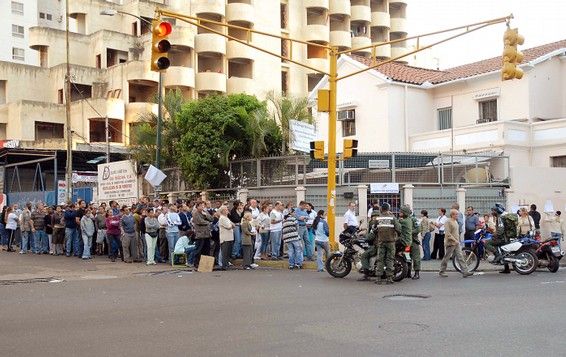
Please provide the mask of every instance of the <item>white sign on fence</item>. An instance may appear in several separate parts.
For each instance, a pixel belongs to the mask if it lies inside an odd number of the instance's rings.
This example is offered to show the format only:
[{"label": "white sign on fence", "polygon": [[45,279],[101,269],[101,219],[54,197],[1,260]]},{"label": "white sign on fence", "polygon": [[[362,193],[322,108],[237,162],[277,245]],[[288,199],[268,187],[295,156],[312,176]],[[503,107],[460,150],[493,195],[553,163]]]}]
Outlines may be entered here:
[{"label": "white sign on fence", "polygon": [[115,200],[121,204],[125,204],[135,202],[138,198],[138,187],[137,176],[134,162],[129,160],[124,160],[124,161],[112,162],[98,165],[98,201],[106,201]]},{"label": "white sign on fence", "polygon": [[370,193],[375,194],[397,194],[400,192],[398,183],[371,183],[370,186]]},{"label": "white sign on fence", "polygon": [[316,140],[316,134],[314,125],[299,121],[293,120],[289,121],[290,136],[290,140],[289,147],[293,150],[308,153],[310,152],[310,142]]},{"label": "white sign on fence", "polygon": [[388,160],[368,160],[368,168],[371,169],[389,169],[390,165],[390,161]]},{"label": "white sign on fence", "polygon": [[67,188],[66,181],[62,180],[58,180],[57,191],[57,205],[64,205],[66,202]]}]

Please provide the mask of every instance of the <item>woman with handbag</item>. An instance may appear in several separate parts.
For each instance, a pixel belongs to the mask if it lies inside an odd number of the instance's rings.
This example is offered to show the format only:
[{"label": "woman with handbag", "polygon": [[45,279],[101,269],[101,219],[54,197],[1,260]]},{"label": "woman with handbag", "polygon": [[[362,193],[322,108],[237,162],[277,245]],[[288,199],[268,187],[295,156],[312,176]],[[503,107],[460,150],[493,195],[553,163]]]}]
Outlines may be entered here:
[{"label": "woman with handbag", "polygon": [[160,224],[155,216],[154,210],[148,210],[147,215],[144,220],[145,226],[145,238],[147,249],[147,265],[156,265],[154,258]]}]

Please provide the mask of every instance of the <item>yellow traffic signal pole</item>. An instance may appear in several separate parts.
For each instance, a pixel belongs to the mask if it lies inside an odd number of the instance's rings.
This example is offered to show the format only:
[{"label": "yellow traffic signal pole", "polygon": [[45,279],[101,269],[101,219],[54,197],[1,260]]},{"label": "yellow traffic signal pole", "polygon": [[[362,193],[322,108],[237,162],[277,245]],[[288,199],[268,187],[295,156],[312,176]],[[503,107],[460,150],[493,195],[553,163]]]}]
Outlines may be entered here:
[{"label": "yellow traffic signal pole", "polygon": [[[168,17],[175,18],[242,44],[279,58],[284,59],[292,63],[328,76],[329,87],[328,130],[328,154],[327,215],[330,245],[334,251],[338,248],[335,238],[336,229],[335,225],[336,185],[336,159],[337,87],[338,81],[375,68],[385,64],[427,49],[439,44],[492,25],[504,22],[509,22],[513,15],[486,21],[480,22],[406,38],[353,49],[339,52],[336,47],[298,40],[225,23],[177,13],[157,8],[156,13]],[[423,47],[419,47],[415,50],[389,60],[381,62],[364,69],[338,77],[337,68],[337,62],[340,55],[359,51],[365,49],[372,48],[373,53],[377,47],[418,38],[435,35],[456,30],[466,30],[461,33]],[[250,37],[252,33],[318,47],[326,49],[329,54],[329,73],[302,63],[292,59],[292,51],[288,58],[249,43]],[[202,23],[219,25],[225,27],[246,31],[248,35],[248,42],[223,33],[207,26]]]}]

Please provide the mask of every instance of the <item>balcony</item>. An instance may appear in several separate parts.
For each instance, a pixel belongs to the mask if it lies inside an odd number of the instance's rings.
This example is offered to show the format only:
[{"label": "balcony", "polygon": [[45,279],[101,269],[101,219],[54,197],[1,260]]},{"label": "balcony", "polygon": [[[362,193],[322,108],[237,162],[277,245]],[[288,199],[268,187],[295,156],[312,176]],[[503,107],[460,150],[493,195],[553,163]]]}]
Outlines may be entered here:
[{"label": "balcony", "polygon": [[194,69],[189,67],[172,66],[167,69],[164,75],[163,84],[165,88],[172,87],[186,87],[195,88],[195,76]]},{"label": "balcony", "polygon": [[226,21],[230,23],[231,22],[243,22],[253,24],[255,19],[255,9],[252,4],[242,3],[231,3],[227,5],[226,14]]},{"label": "balcony", "polygon": [[238,93],[254,94],[254,81],[252,78],[230,77],[227,83],[227,90],[229,94]]},{"label": "balcony", "polygon": [[404,1],[400,0],[389,0],[389,3],[390,5],[395,4],[407,6],[408,2],[407,0]]},{"label": "balcony", "polygon": [[305,8],[314,8],[329,9],[329,0],[303,0],[303,4]]},{"label": "balcony", "polygon": [[392,17],[391,20],[391,32],[395,32],[407,34],[408,33],[407,26],[407,19],[403,18],[396,18]]},{"label": "balcony", "polygon": [[193,30],[189,27],[181,26],[176,26],[170,35],[169,40],[172,46],[180,46],[194,48],[195,45],[194,42],[195,35]]},{"label": "balcony", "polygon": [[157,115],[158,107],[157,103],[145,102],[132,102],[125,105],[125,119],[126,123],[139,122],[141,119],[141,117],[150,113]]},{"label": "balcony", "polygon": [[[407,54],[409,51],[408,49],[404,47],[400,47],[392,46],[391,49],[391,57],[394,58]],[[403,57],[398,60],[398,61],[402,62],[406,62],[408,59],[408,55],[407,57]]]},{"label": "balcony", "polygon": [[29,27],[29,47],[33,49],[37,49],[43,46],[50,46],[53,42],[55,36],[59,37],[55,30],[43,27]]},{"label": "balcony", "polygon": [[351,12],[350,5],[350,1],[348,0],[330,0],[330,15],[345,15],[350,16]]},{"label": "balcony", "polygon": [[305,31],[303,35],[305,41],[310,41],[320,43],[322,42],[327,43],[329,42],[329,35],[330,29],[328,25],[313,24],[305,26]]},{"label": "balcony", "polygon": [[211,14],[218,15],[224,17],[225,15],[225,0],[196,0],[193,4],[194,8],[194,12],[196,15],[207,14]]},{"label": "balcony", "polygon": [[195,41],[195,49],[197,53],[213,53],[226,54],[226,41],[224,37],[220,35],[212,33],[204,33],[196,35]]},{"label": "balcony", "polygon": [[[314,68],[327,73],[329,72],[329,63],[328,59],[324,58],[309,58],[311,59],[306,59],[306,64]],[[314,71],[308,69],[306,70],[310,73],[314,73]]]},{"label": "balcony", "polygon": [[216,92],[226,93],[226,76],[224,73],[208,72],[201,72],[196,74],[196,87],[197,91]]},{"label": "balcony", "polygon": [[352,40],[351,35],[349,31],[331,31],[330,34],[330,43],[335,46],[342,47],[350,48],[352,44]]},{"label": "balcony", "polygon": [[247,59],[254,60],[254,54],[258,52],[256,49],[250,47],[240,43],[236,41],[230,40],[227,44],[227,57],[230,61],[230,59]]},{"label": "balcony", "polygon": [[[362,37],[353,37],[351,38],[352,42],[352,48],[356,48],[368,46],[371,46],[371,40],[370,38],[361,36]],[[369,49],[365,49],[358,52],[359,53],[371,54],[371,48],[367,48]]]},{"label": "balcony", "polygon": [[[375,48],[375,56],[379,58],[391,58],[391,45],[389,44],[385,45],[383,45]],[[375,43],[373,44],[378,44],[379,42]]]},{"label": "balcony", "polygon": [[391,19],[389,13],[385,12],[372,12],[371,15],[371,26],[374,27],[383,27],[390,28],[391,26]]},{"label": "balcony", "polygon": [[354,5],[356,6],[351,6],[351,20],[352,22],[357,21],[370,22],[371,20],[371,9],[369,6],[361,5]]},{"label": "balcony", "polygon": [[150,70],[150,65],[149,61],[131,61],[126,64],[126,79],[129,81],[149,81],[157,83],[159,79],[159,74]]}]

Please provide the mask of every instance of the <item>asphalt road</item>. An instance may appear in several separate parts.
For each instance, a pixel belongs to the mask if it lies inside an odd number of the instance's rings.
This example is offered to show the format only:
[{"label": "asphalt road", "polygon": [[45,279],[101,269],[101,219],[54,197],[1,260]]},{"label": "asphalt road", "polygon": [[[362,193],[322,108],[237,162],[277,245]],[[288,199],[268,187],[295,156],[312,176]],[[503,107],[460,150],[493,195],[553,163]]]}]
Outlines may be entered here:
[{"label": "asphalt road", "polygon": [[[566,292],[566,270],[553,274],[542,271],[526,276],[487,273],[464,279],[454,272],[447,278],[440,278],[434,273],[423,273],[420,281],[406,281],[390,286],[378,286],[372,283],[357,282],[354,275],[344,279],[333,279],[328,274],[310,271],[258,270],[205,273],[168,273],[153,275],[145,273],[113,278],[94,274],[81,279],[61,282],[0,285],[1,309],[0,356],[7,356],[351,356],[524,356],[529,355],[562,356],[566,354],[564,297]],[[429,297],[416,300],[397,300],[384,297],[393,294],[415,294]]]}]

